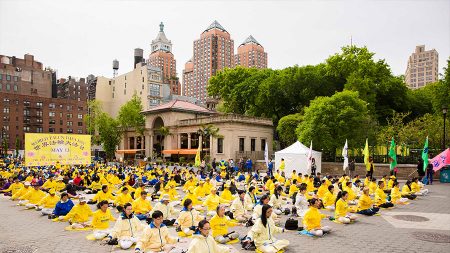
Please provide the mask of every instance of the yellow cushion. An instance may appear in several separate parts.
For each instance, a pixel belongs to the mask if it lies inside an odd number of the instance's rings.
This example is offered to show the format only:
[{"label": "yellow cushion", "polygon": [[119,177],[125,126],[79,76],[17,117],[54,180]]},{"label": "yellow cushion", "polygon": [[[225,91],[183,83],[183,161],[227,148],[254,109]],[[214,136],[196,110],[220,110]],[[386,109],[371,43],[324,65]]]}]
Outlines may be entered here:
[{"label": "yellow cushion", "polygon": [[95,241],[96,239],[94,235],[95,234],[88,234],[86,237],[86,239],[91,241]]},{"label": "yellow cushion", "polygon": [[73,226],[68,226],[64,228],[66,231],[88,231],[93,229],[90,227],[81,228],[77,228],[75,229],[71,227]]},{"label": "yellow cushion", "polygon": [[237,237],[236,239],[228,241],[227,244],[234,244],[239,242],[239,240]]},{"label": "yellow cushion", "polygon": [[181,231],[177,232],[178,236],[183,237],[189,237],[187,238],[192,237],[192,235],[188,235],[183,232],[184,231]]}]

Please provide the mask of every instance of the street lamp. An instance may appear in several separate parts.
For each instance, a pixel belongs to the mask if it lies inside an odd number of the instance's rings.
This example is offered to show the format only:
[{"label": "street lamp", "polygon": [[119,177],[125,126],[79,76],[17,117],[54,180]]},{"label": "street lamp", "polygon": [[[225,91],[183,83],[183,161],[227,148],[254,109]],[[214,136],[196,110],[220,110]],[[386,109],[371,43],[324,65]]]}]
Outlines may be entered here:
[{"label": "street lamp", "polygon": [[447,149],[446,148],[446,116],[448,108],[447,105],[443,105],[442,108],[444,122],[443,127],[443,150]]}]

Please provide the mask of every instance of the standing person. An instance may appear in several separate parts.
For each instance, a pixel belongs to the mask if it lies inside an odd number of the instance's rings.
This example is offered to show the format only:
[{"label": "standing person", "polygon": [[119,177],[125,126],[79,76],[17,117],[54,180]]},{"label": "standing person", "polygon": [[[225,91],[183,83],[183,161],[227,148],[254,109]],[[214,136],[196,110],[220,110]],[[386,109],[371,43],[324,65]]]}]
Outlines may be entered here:
[{"label": "standing person", "polygon": [[213,171],[216,171],[217,164],[216,163],[216,158],[213,158],[212,163],[211,161],[211,166]]},{"label": "standing person", "polygon": [[271,177],[273,176],[273,163],[272,159],[270,159],[268,165],[268,176]]},{"label": "standing person", "polygon": [[422,181],[424,176],[425,176],[425,172],[423,168],[423,161],[422,159],[418,159],[417,167],[417,171],[419,176],[419,180]]},{"label": "standing person", "polygon": [[349,172],[350,178],[353,178],[355,170],[355,160],[354,158],[352,159],[351,160],[349,164]]},{"label": "standing person", "polygon": [[257,249],[258,250],[263,253],[274,253],[279,251],[285,248],[289,245],[289,241],[284,239],[279,240],[273,237],[273,234],[278,233],[284,232],[284,228],[276,227],[275,223],[271,217],[273,210],[270,205],[264,204],[262,208],[262,212],[261,217],[257,219],[257,220],[247,235],[248,240],[253,240]]},{"label": "standing person", "polygon": [[217,243],[209,233],[211,229],[210,223],[206,220],[201,220],[199,223],[194,235],[193,234],[193,239],[189,245],[187,253],[203,253],[207,252],[212,253],[227,253],[231,251],[228,247],[217,244]]},{"label": "standing person", "polygon": [[252,161],[249,157],[246,162],[246,166],[245,164],[248,173],[251,173],[252,171],[253,163],[252,165]]},{"label": "standing person", "polygon": [[433,173],[434,175],[433,165],[430,163],[429,163],[426,170],[427,174],[427,180],[428,182],[426,183],[432,185],[433,183]]},{"label": "standing person", "polygon": [[284,158],[281,158],[281,160],[279,168],[280,171],[284,171],[285,167],[285,163]]},{"label": "standing person", "polygon": [[206,167],[206,163],[204,159],[201,161],[200,167],[200,171],[205,172]]},{"label": "standing person", "polygon": [[316,169],[317,167],[315,163],[315,158],[312,158],[311,163],[311,175],[315,176],[316,174]]},{"label": "standing person", "polygon": [[374,169],[373,158],[371,155],[369,158],[369,165],[367,167],[367,177],[368,177],[372,178],[373,176]]}]

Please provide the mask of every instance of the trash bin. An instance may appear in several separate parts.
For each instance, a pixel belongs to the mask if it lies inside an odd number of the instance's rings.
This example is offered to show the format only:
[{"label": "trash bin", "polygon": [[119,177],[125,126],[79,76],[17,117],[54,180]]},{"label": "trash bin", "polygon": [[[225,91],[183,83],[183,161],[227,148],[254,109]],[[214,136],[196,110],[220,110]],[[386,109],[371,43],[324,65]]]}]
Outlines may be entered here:
[{"label": "trash bin", "polygon": [[447,167],[442,168],[440,171],[440,182],[443,183],[450,183],[450,167],[447,166]]}]

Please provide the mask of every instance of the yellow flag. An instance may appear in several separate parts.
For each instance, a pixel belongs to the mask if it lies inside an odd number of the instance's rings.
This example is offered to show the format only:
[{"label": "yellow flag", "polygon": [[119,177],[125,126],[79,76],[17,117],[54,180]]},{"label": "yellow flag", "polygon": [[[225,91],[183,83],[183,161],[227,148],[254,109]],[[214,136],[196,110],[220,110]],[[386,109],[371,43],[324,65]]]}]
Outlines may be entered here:
[{"label": "yellow flag", "polygon": [[364,162],[366,166],[367,169],[370,165],[369,158],[369,152],[368,139],[366,139],[366,142],[365,147],[363,152],[364,156]]},{"label": "yellow flag", "polygon": [[200,141],[195,158],[195,164],[193,164],[197,167],[199,167],[201,164],[201,156],[202,144]]}]

